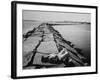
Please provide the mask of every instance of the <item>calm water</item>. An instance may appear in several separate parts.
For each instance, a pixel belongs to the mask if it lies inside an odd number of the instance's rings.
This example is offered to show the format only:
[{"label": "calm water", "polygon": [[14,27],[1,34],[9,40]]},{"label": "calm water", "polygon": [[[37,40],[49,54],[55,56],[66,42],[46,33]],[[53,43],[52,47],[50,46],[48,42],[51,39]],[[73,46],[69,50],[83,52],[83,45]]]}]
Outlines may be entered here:
[{"label": "calm water", "polygon": [[84,55],[90,63],[90,53],[91,49],[90,51],[91,41],[90,42],[91,38],[91,33],[90,28],[90,24],[81,24],[79,25],[67,25],[57,26],[53,26],[54,28],[60,32],[65,39],[71,41],[74,45],[75,43],[75,47],[77,47],[81,49],[82,49],[82,51]]}]

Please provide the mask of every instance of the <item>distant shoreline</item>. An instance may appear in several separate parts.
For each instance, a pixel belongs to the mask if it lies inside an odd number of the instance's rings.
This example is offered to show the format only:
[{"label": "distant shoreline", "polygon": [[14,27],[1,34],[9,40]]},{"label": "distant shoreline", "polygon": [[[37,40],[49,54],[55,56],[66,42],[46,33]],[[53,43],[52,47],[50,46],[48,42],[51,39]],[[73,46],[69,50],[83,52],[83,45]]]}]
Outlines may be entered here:
[{"label": "distant shoreline", "polygon": [[31,20],[22,20],[24,21],[37,22],[49,22],[62,23],[79,23],[82,24],[80,23],[84,24],[82,23],[87,24],[92,24],[89,22],[85,22],[73,21],[43,21]]}]

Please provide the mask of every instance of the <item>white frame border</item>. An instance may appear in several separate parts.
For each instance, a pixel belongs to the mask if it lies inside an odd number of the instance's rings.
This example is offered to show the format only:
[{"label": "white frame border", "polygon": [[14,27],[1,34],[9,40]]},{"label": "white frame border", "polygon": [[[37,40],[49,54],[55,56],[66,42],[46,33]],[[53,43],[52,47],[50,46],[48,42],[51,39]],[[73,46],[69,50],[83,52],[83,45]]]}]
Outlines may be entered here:
[{"label": "white frame border", "polygon": [[[16,52],[17,58],[17,76],[31,76],[46,75],[60,74],[64,74],[77,73],[93,72],[97,71],[96,70],[96,48],[93,47],[97,45],[95,44],[96,42],[95,38],[96,36],[96,27],[94,29],[94,26],[96,26],[96,16],[95,17],[96,13],[96,9],[92,8],[94,9],[88,8],[84,8],[68,7],[53,6],[41,5],[33,5],[21,4],[17,4],[17,54]],[[81,67],[67,68],[68,69],[64,68],[60,68],[44,69],[37,69],[23,70],[22,67],[22,11],[23,9],[26,10],[24,9],[29,10],[42,10],[49,11],[47,10],[51,11],[55,11],[70,12],[76,12],[87,13],[91,13],[91,36],[92,34],[91,39],[91,66],[89,67],[90,66],[86,67]]]}]

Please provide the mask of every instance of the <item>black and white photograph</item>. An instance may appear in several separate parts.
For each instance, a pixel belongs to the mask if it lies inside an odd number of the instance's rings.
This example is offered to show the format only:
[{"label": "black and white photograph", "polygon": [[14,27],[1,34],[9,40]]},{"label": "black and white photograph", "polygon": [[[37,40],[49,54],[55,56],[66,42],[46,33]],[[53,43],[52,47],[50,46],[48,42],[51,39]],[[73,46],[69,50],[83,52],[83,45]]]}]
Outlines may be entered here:
[{"label": "black and white photograph", "polygon": [[14,31],[13,33],[18,36],[14,36],[17,37],[15,41],[17,49],[14,49],[12,54],[13,60],[14,65],[12,65],[13,69],[12,70],[12,76],[13,78],[22,77],[39,77],[44,76],[44,77],[48,76],[59,75],[57,76],[64,75],[83,74],[87,74],[96,73],[97,71],[97,66],[96,68],[97,63],[96,40],[96,31],[97,27],[96,23],[96,10],[97,10],[96,6],[67,5],[39,3],[29,3],[21,2],[23,3],[17,2],[13,2],[13,12],[14,17],[12,19],[13,24],[12,27],[16,27],[16,34]]},{"label": "black and white photograph", "polygon": [[47,11],[49,12],[43,11],[35,11],[23,10],[23,29],[22,27],[23,33],[23,69],[35,69],[48,68],[52,68],[67,67],[90,66],[91,64],[90,58],[91,52],[91,21],[90,23],[91,17],[89,13],[82,13],[60,12],[53,12]]}]

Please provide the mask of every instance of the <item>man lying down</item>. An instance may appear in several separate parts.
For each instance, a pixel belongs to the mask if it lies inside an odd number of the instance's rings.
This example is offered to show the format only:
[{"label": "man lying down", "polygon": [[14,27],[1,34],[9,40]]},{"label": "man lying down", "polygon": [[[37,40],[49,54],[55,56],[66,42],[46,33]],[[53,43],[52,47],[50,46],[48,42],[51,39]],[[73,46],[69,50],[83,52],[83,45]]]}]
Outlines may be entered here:
[{"label": "man lying down", "polygon": [[72,55],[72,53],[65,48],[63,48],[58,54],[56,53],[49,54],[48,56],[42,56],[41,61],[44,63],[59,64],[63,64],[67,67],[80,66],[84,66],[89,65],[81,60],[81,59],[74,55]]}]

